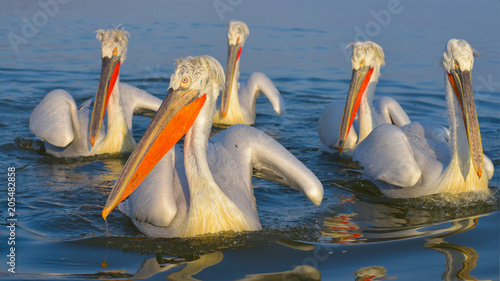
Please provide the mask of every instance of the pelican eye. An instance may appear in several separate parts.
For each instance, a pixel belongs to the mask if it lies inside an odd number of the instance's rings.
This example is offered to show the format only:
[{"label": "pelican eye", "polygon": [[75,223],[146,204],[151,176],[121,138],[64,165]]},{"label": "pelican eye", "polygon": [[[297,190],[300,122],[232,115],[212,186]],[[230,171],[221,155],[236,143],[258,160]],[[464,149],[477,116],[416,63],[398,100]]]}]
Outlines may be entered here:
[{"label": "pelican eye", "polygon": [[362,67],[365,65],[365,59],[361,59],[359,66]]},{"label": "pelican eye", "polygon": [[455,59],[454,61],[454,65],[455,69],[459,69],[460,68],[458,63]]},{"label": "pelican eye", "polygon": [[181,87],[182,87],[186,88],[190,86],[190,82],[191,82],[189,77],[183,77],[183,79],[181,81]]},{"label": "pelican eye", "polygon": [[117,55],[117,48],[114,48],[113,51],[112,55],[115,56]]}]

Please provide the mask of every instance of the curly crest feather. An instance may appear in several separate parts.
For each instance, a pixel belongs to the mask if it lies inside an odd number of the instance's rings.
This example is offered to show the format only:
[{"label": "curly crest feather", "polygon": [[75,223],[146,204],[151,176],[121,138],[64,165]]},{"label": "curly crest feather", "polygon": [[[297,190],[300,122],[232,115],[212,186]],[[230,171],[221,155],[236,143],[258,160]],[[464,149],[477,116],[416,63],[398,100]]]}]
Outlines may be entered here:
[{"label": "curly crest feather", "polygon": [[228,42],[230,45],[234,45],[238,43],[244,44],[245,41],[249,34],[249,29],[247,25],[244,22],[240,21],[231,20],[228,24]]},{"label": "curly crest feather", "polygon": [[129,36],[130,38],[130,33],[123,28],[120,29],[120,26],[107,30],[101,29],[96,31],[96,37],[101,43],[101,53],[102,57],[111,57],[113,54],[116,47],[116,55],[119,55],[121,57],[121,61],[125,60],[126,56],[128,42]]},{"label": "curly crest feather", "polygon": [[189,57],[177,59],[175,62],[177,65],[176,69],[170,80],[170,88],[177,89],[180,84],[181,79],[186,76],[189,76],[191,80],[191,85],[199,89],[208,87],[211,82],[215,88],[221,89],[224,84],[224,71],[220,63],[214,58],[207,55],[196,57]]},{"label": "curly crest feather", "polygon": [[352,56],[351,61],[354,69],[359,68],[361,62],[364,58],[364,65],[375,67],[379,67],[385,65],[385,58],[383,50],[379,45],[373,42],[369,41],[364,41],[360,42],[350,43],[346,48],[352,47]]},{"label": "curly crest feather", "polygon": [[472,49],[468,42],[464,40],[460,39],[451,39],[448,43],[443,54],[443,59],[442,64],[446,71],[450,72],[455,66],[455,62],[463,70],[467,70],[471,71],[473,67],[474,57],[478,57],[480,55],[473,49]]}]

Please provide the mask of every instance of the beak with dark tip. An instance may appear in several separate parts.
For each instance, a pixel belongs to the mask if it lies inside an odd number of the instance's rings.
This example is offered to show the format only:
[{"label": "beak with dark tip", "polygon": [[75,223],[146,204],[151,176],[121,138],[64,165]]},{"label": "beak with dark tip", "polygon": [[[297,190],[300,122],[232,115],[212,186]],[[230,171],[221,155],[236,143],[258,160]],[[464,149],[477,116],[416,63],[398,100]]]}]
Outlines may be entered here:
[{"label": "beak with dark tip", "polygon": [[338,147],[339,152],[342,152],[342,150],[359,107],[361,99],[367,87],[373,72],[373,67],[365,66],[358,68],[353,70],[350,86],[345,105],[341,121],[339,136]]},{"label": "beak with dark tip", "polygon": [[233,82],[237,63],[240,57],[243,44],[241,43],[237,43],[234,45],[229,45],[228,50],[228,54],[227,65],[225,75],[226,79],[225,82],[225,86],[221,98],[221,108],[222,116],[225,117],[228,111]]},{"label": "beak with dark tip", "polygon": [[136,148],[132,153],[121,172],[102,212],[103,218],[106,218],[115,207],[135,190],[160,160],[187,132],[191,128],[206,100],[206,93],[199,97],[199,90],[194,90],[180,89],[174,90],[170,88],[166,98],[161,105],[156,114]]},{"label": "beak with dark tip", "polygon": [[91,119],[89,132],[90,142],[93,147],[96,141],[102,122],[103,118],[105,114],[108,102],[118,77],[119,72],[121,63],[120,60],[120,56],[115,55],[110,58],[105,56],[102,60],[102,67],[101,74],[95,99]]},{"label": "beak with dark tip", "polygon": [[465,127],[468,140],[470,153],[473,164],[479,178],[482,176],[483,169],[483,151],[477,115],[473,94],[471,78],[471,72],[467,70],[461,71],[460,68],[456,68],[448,73],[448,78],[451,84],[455,94],[460,104]]}]

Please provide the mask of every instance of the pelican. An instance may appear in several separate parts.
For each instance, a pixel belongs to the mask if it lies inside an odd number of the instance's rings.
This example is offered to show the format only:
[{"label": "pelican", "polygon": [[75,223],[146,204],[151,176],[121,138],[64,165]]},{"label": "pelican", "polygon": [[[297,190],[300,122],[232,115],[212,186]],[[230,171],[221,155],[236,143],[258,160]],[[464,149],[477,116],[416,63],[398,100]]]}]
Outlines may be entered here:
[{"label": "pelican", "polygon": [[[128,200],[119,205],[120,210],[130,217],[139,230],[149,236],[164,237],[187,237],[224,231],[253,231],[261,229],[251,180],[253,171],[260,177],[288,185],[300,191],[316,206],[322,202],[323,190],[322,184],[312,172],[276,141],[264,133],[247,125],[235,125],[209,139],[219,91],[224,83],[224,72],[219,62],[210,56],[199,56],[179,60],[175,71],[171,78],[167,96],[137,147],[133,152],[122,170],[102,212],[103,218],[107,217],[111,210],[128,196]],[[175,144],[184,134],[184,152],[183,155]]]},{"label": "pelican", "polygon": [[[384,96],[377,100],[373,103],[375,90],[380,76],[380,69],[385,63],[383,49],[377,44],[370,41],[352,43],[352,56],[351,60],[353,69],[351,81],[345,105],[339,101],[334,101],[327,106],[321,116],[318,123],[318,133],[324,150],[331,151],[338,148],[339,152],[345,151],[348,155],[352,156],[353,149],[367,137],[374,128],[383,123],[392,123],[399,127],[404,125],[410,123],[410,119],[397,101],[390,97]],[[354,122],[356,114],[358,114],[355,122]],[[353,126],[355,129],[351,130]]]},{"label": "pelican", "polygon": [[222,94],[220,106],[214,116],[214,125],[219,126],[228,126],[236,124],[244,124],[251,125],[255,123],[255,112],[256,100],[261,92],[268,98],[277,114],[280,115],[284,113],[285,109],[284,101],[280,93],[276,88],[272,81],[264,74],[259,72],[252,73],[245,84],[241,87],[238,81],[240,73],[239,69],[241,50],[249,34],[249,30],[246,24],[240,21],[230,21],[228,25],[228,57],[227,61],[225,87]]},{"label": "pelican", "polygon": [[[102,69],[95,100],[90,99],[85,102],[77,109],[75,101],[69,93],[60,89],[49,92],[33,111],[30,118],[30,129],[38,137],[44,140],[45,149],[48,153],[58,157],[66,157],[87,156],[106,153],[129,152],[137,145],[132,135],[132,114],[140,114],[152,117],[160,105],[162,101],[149,93],[124,83],[120,83],[119,73],[121,64],[125,59],[129,33],[123,29],[97,30],[97,38],[101,43]],[[107,114],[107,131],[101,126],[105,114]],[[94,107],[91,112],[92,102]]]},{"label": "pelican", "polygon": [[488,181],[493,175],[494,168],[492,163],[483,153],[480,133],[473,95],[471,77],[471,72],[474,60],[474,51],[465,40],[451,39],[446,46],[443,56],[443,65],[445,72],[446,103],[448,115],[449,131],[442,126],[433,122],[416,121],[399,128],[390,124],[383,124],[374,129],[370,135],[355,149],[353,159],[359,162],[364,169],[363,173],[366,178],[373,180],[386,196],[398,198],[418,197],[432,194],[443,193],[457,194],[464,193],[475,193],[486,196],[490,194],[488,186]]}]

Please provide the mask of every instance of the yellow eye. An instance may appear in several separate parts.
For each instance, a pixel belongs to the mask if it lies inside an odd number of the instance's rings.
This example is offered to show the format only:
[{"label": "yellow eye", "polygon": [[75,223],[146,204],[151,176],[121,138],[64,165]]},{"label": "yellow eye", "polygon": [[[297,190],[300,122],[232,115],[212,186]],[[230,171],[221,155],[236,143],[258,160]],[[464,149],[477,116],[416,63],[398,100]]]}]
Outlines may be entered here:
[{"label": "yellow eye", "polygon": [[360,67],[363,67],[365,63],[365,59],[362,59],[360,62]]},{"label": "yellow eye", "polygon": [[181,81],[181,86],[185,88],[188,87],[189,87],[190,83],[190,78],[188,77],[183,77],[183,79]]},{"label": "yellow eye", "polygon": [[117,55],[117,48],[114,48],[112,55],[115,56]]},{"label": "yellow eye", "polygon": [[455,69],[459,69],[459,65],[455,59],[454,61],[454,65]]}]

